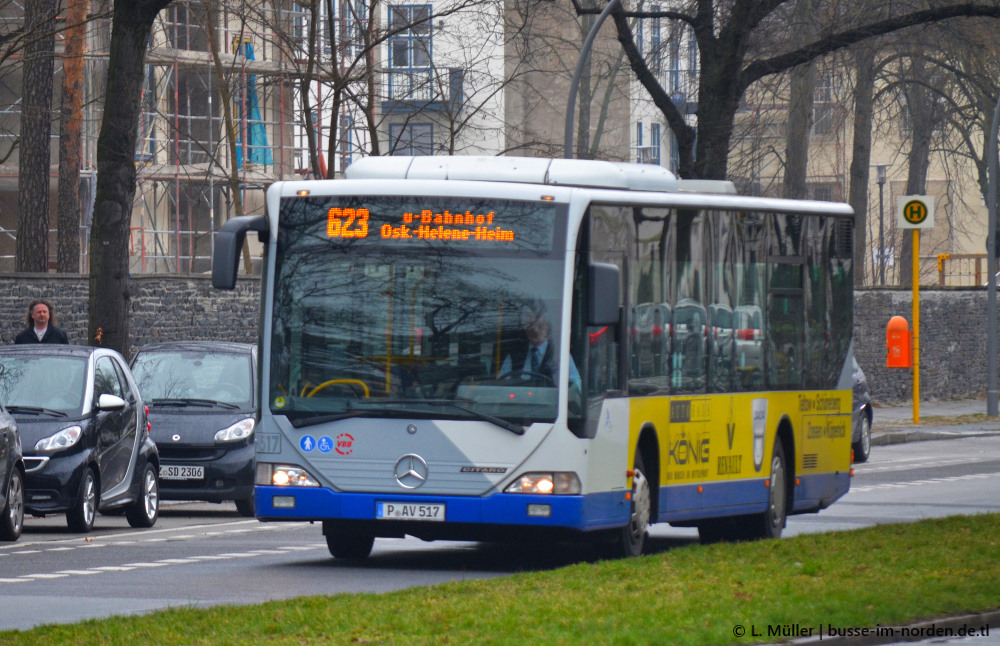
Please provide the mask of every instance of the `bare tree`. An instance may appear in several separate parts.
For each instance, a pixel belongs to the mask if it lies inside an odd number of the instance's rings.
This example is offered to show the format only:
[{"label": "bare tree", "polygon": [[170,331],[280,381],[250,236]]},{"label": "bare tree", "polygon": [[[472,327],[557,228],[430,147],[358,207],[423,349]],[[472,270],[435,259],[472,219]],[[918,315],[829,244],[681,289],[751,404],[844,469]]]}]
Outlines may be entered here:
[{"label": "bare tree", "polygon": [[875,52],[870,43],[862,43],[853,48],[853,66],[855,81],[853,108],[854,119],[852,152],[849,183],[849,201],[855,212],[855,249],[862,251],[856,254],[857,268],[855,272],[855,282],[858,287],[864,284],[866,275],[865,266],[871,260],[867,252],[867,226],[869,174],[871,159],[871,148],[873,113],[874,109]]},{"label": "bare tree", "polygon": [[[756,82],[873,37],[932,22],[962,17],[1000,17],[1000,4],[994,1],[959,3],[934,2],[927,8],[910,10],[910,4],[883,4],[868,12],[850,11],[852,4],[829,0],[817,2],[816,19],[823,21],[814,40],[796,47],[780,47],[788,38],[773,38],[776,24],[784,24],[783,9],[787,3],[773,0],[750,0],[743,2],[700,0],[680,3],[676,9],[647,12],[628,11],[619,5],[612,13],[619,36],[636,79],[643,85],[673,131],[678,145],[680,161],[678,171],[682,177],[725,178],[736,113],[748,88]],[[697,136],[669,95],[659,83],[636,46],[628,17],[655,17],[687,23],[696,35],[700,61],[697,115]],[[578,14],[594,13],[598,10],[583,7],[573,1]]]},{"label": "bare tree", "polygon": [[19,215],[16,248],[16,270],[26,272],[48,272],[49,187],[50,143],[54,55],[54,28],[57,6],[56,0],[36,0],[25,5],[25,31],[33,36],[25,48],[22,92],[23,98],[21,114],[21,148],[19,158]]},{"label": "bare tree", "polygon": [[[813,102],[816,83],[817,62],[813,60],[793,68],[790,72],[790,83],[788,117],[788,125],[786,135],[786,162],[784,166],[784,197],[802,199],[806,198],[806,178],[809,147],[809,133],[813,123]],[[798,47],[814,39],[816,25],[815,14],[819,0],[801,0],[795,4],[791,23],[791,37]]]},{"label": "bare tree", "polygon": [[112,16],[112,28],[108,67],[107,94],[97,146],[97,184],[94,216],[90,240],[89,318],[88,331],[90,340],[95,344],[111,347],[126,355],[128,349],[129,255],[129,229],[136,182],[135,155],[147,45],[156,15],[169,4],[171,0],[115,0]]},{"label": "bare tree", "polygon": [[66,24],[65,47],[63,57],[63,78],[62,105],[60,117],[60,140],[57,230],[58,249],[57,254],[57,271],[61,273],[75,273],[80,271],[80,194],[80,169],[82,161],[81,130],[84,75],[84,55],[86,47],[86,26],[89,0],[68,0],[65,18]]}]

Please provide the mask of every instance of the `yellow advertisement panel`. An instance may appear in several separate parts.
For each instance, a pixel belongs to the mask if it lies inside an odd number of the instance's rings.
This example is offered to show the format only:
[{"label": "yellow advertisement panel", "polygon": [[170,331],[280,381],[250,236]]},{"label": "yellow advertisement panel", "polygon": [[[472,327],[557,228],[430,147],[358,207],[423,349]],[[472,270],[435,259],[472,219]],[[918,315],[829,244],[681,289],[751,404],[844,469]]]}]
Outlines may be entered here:
[{"label": "yellow advertisement panel", "polygon": [[805,475],[846,471],[850,469],[851,435],[851,392],[845,391],[756,392],[752,393],[699,395],[683,397],[645,397],[632,399],[630,407],[630,440],[634,447],[640,430],[650,426],[655,429],[660,447],[660,486],[767,477],[776,435],[782,422],[790,428],[793,446],[786,448],[786,456],[791,460],[794,453],[795,473]]}]

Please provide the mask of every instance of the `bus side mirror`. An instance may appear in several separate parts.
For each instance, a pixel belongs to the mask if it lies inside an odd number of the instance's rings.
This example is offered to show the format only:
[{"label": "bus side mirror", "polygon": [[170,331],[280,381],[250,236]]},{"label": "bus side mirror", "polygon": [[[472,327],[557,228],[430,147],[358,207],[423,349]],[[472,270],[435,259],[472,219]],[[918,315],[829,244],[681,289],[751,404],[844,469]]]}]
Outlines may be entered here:
[{"label": "bus side mirror", "polygon": [[602,263],[589,263],[588,326],[595,326],[615,325],[619,324],[620,302],[620,272],[618,267],[612,264]]},{"label": "bus side mirror", "polygon": [[224,223],[215,234],[214,249],[212,259],[212,283],[214,288],[231,290],[235,287],[241,251],[244,243],[247,231],[252,230],[265,235],[268,231],[268,219],[263,215],[235,217]]}]

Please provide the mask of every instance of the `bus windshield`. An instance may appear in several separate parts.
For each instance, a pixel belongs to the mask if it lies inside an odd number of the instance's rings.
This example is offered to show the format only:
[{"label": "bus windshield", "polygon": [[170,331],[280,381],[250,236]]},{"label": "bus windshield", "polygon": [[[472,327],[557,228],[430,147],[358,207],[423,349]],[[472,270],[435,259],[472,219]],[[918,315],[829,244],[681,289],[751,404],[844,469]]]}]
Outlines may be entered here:
[{"label": "bus windshield", "polygon": [[515,430],[534,421],[553,421],[556,417],[564,265],[565,207],[551,203],[467,198],[407,197],[296,198],[283,200],[276,250],[268,391],[270,410],[300,426],[350,417],[382,417],[486,420]]}]

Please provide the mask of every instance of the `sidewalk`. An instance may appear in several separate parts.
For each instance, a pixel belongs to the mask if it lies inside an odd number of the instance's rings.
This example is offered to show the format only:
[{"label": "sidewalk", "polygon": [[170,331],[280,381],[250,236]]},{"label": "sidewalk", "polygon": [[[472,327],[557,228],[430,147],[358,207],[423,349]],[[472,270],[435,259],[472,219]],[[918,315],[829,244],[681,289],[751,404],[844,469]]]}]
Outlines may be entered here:
[{"label": "sidewalk", "polygon": [[[919,424],[913,424],[913,402],[891,406],[875,405],[872,426],[872,445],[884,445],[914,441],[949,439],[979,435],[1000,434],[1000,417],[992,418],[986,417],[987,405],[985,399],[962,399],[952,400],[919,402]],[[953,418],[978,416],[978,418],[960,421]]]}]

